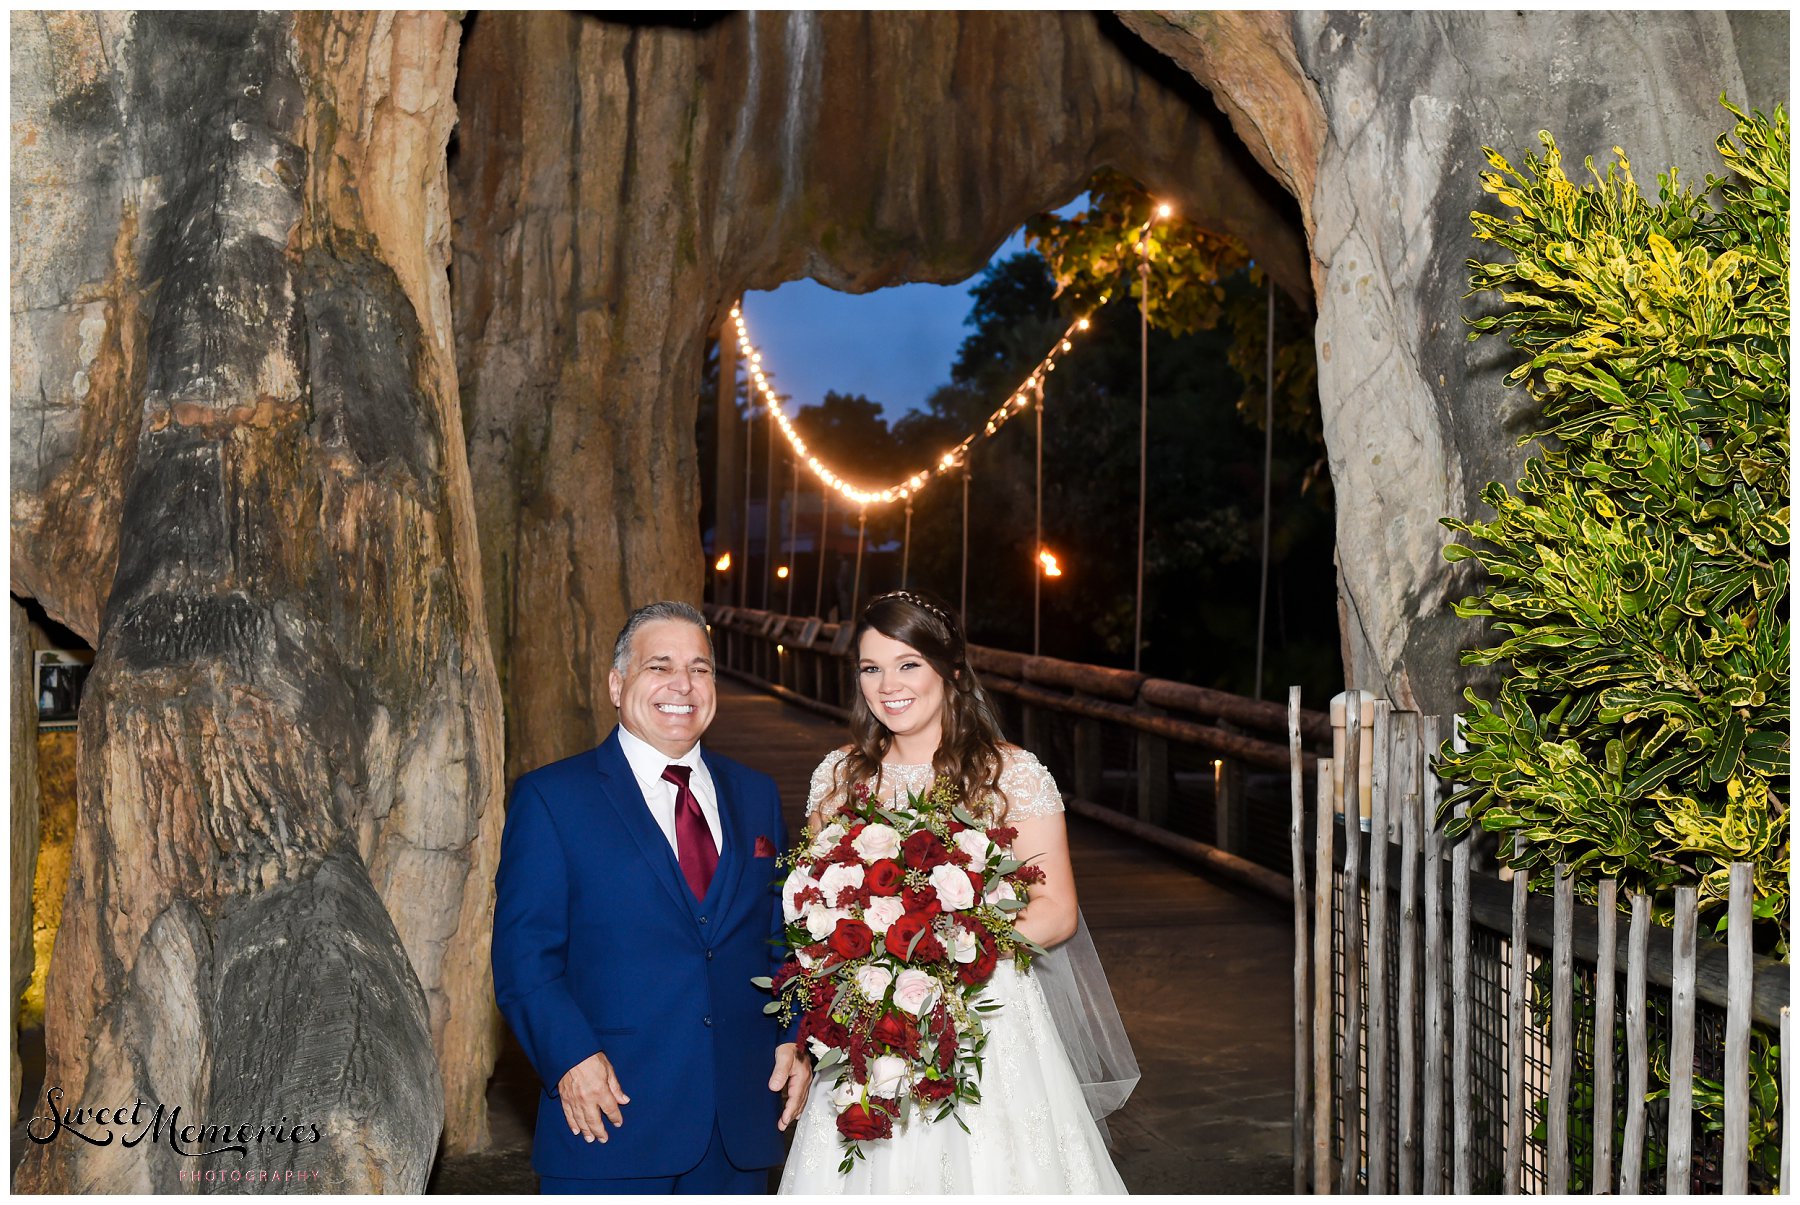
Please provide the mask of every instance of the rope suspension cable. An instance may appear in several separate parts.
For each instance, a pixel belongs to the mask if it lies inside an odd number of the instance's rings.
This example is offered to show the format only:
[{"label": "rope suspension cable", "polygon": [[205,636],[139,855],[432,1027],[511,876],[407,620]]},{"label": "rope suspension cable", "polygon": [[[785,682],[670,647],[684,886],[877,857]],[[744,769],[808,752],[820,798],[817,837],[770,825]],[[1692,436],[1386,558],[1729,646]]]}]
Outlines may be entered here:
[{"label": "rope suspension cable", "polygon": [[859,514],[858,542],[853,581],[853,590],[849,616],[854,617],[857,613],[860,597],[860,578],[865,544],[867,515],[866,510]]},{"label": "rope suspension cable", "polygon": [[765,514],[764,533],[765,557],[762,570],[761,610],[768,611],[770,604],[770,582],[774,575],[777,551],[776,546],[776,535],[778,531],[778,521],[775,509],[775,443],[772,434],[766,439],[765,485]]},{"label": "rope suspension cable", "polygon": [[905,521],[902,548],[902,559],[901,588],[905,589],[908,584],[908,578],[910,543],[910,537],[913,514],[913,504],[909,498],[905,511]]},{"label": "rope suspension cable", "polygon": [[[741,607],[748,606],[748,583],[751,563],[749,538],[750,528],[750,504],[752,492],[753,448],[755,409],[755,399],[747,393],[745,413],[745,454],[743,528],[743,570],[738,579],[737,604]],[[735,379],[733,385],[733,400],[735,405],[737,393]]]},{"label": "rope suspension cable", "polygon": [[967,621],[969,531],[969,511],[970,489],[972,469],[966,460],[962,466],[962,530],[961,553],[961,582],[959,612],[959,620],[966,636],[968,630]]},{"label": "rope suspension cable", "polygon": [[784,613],[791,616],[793,612],[793,597],[794,583],[797,576],[797,532],[799,489],[799,463],[797,458],[792,458],[793,476],[789,499],[789,535],[787,556],[786,599],[784,606]]},{"label": "rope suspension cable", "polygon": [[1144,602],[1145,554],[1147,495],[1148,363],[1148,298],[1150,279],[1149,247],[1148,238],[1150,229],[1158,219],[1170,216],[1170,208],[1167,204],[1158,206],[1139,231],[1136,248],[1139,254],[1140,304],[1140,449],[1133,656],[1133,672],[1141,672],[1142,634]]},{"label": "rope suspension cable", "polygon": [[825,618],[822,605],[829,517],[829,493],[821,486],[821,531],[818,552],[818,582],[815,600],[814,615],[821,619]]},{"label": "rope suspension cable", "polygon": [[1263,510],[1261,564],[1255,670],[1255,699],[1262,700],[1265,629],[1268,587],[1271,521],[1271,486],[1273,419],[1273,378],[1275,301],[1272,274],[1268,280],[1268,295],[1265,374],[1266,380],[1265,403],[1265,451],[1263,469]]},{"label": "rope suspension cable", "polygon": [[1144,582],[1147,483],[1148,369],[1148,296],[1150,275],[1146,225],[1145,232],[1140,234],[1137,248],[1139,252],[1140,306],[1140,441],[1133,654],[1133,672],[1141,671]]},{"label": "rope suspension cable", "polygon": [[1042,525],[1043,463],[1043,387],[1040,383],[1037,389],[1036,424],[1036,457],[1035,550],[1032,566],[1033,586],[1033,656],[1041,655],[1040,629],[1041,625],[1041,593],[1043,573],[1042,557],[1044,551]]}]

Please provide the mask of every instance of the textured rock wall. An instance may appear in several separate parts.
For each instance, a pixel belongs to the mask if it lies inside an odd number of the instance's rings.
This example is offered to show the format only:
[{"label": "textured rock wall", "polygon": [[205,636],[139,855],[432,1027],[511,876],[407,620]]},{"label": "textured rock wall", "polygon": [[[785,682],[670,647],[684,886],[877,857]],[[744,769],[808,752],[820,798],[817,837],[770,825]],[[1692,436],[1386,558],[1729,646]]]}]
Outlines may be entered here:
[{"label": "textured rock wall", "polygon": [[1076,195],[1096,166],[1114,164],[1245,240],[1290,289],[1305,295],[1308,269],[1297,208],[1231,133],[1231,123],[1198,86],[1110,18],[1087,13],[790,13],[710,18],[695,28],[587,19],[552,13],[482,13],[469,33],[458,95],[462,118],[454,167],[457,345],[480,518],[484,578],[507,705],[509,775],[592,745],[613,721],[602,684],[612,638],[629,607],[660,596],[700,597],[702,578],[692,431],[704,343],[737,293],[805,275],[852,292],[910,280],[951,282],[976,271],[1024,217]]},{"label": "textured rock wall", "polygon": [[1293,18],[1300,60],[1317,84],[1328,123],[1311,204],[1318,299],[1319,384],[1336,501],[1344,661],[1351,684],[1436,713],[1455,710],[1470,672],[1458,665],[1458,650],[1473,642],[1472,626],[1449,613],[1446,603],[1469,591],[1472,571],[1444,564],[1442,514],[1486,514],[1477,497],[1485,481],[1514,480],[1527,452],[1514,445],[1531,426],[1526,397],[1499,384],[1514,355],[1497,339],[1467,342],[1467,259],[1485,254],[1470,236],[1469,212],[1493,205],[1479,190],[1484,143],[1517,160],[1538,147],[1537,130],[1551,129],[1572,166],[1589,154],[1602,164],[1622,145],[1645,185],[1671,163],[1695,184],[1720,167],[1712,142],[1730,123],[1717,97],[1746,95],[1731,24],[1721,12],[1569,12],[1304,13]]},{"label": "textured rock wall", "polygon": [[[449,324],[445,161],[459,30],[445,15],[31,14],[14,14],[13,585],[99,648],[81,713],[77,845],[47,1000],[48,1079],[74,1105],[147,1099],[220,1124],[302,1118],[321,1127],[321,1142],[259,1149],[264,1167],[319,1171],[321,1189],[420,1191],[437,1145],[463,1150],[485,1140],[483,1092],[493,1046],[487,954],[500,808],[499,700],[488,654]],[[66,1139],[29,1151],[18,1184],[36,1190],[176,1190],[181,1159],[163,1142],[96,1148]]]}]

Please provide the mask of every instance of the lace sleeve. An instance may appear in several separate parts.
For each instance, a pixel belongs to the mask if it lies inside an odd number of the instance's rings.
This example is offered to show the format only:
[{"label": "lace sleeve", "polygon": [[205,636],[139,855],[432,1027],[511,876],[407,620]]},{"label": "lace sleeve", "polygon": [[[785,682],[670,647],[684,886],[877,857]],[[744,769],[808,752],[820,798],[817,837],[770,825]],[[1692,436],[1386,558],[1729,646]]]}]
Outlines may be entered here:
[{"label": "lace sleeve", "polygon": [[847,749],[839,748],[828,753],[815,769],[811,777],[807,800],[806,813],[809,817],[821,811],[832,793],[839,766],[847,755]]},{"label": "lace sleeve", "polygon": [[1024,819],[1061,812],[1064,808],[1061,793],[1053,777],[1045,766],[1029,751],[1020,748],[1009,750],[999,783],[1001,791],[1007,802],[1007,816],[1009,820]]}]

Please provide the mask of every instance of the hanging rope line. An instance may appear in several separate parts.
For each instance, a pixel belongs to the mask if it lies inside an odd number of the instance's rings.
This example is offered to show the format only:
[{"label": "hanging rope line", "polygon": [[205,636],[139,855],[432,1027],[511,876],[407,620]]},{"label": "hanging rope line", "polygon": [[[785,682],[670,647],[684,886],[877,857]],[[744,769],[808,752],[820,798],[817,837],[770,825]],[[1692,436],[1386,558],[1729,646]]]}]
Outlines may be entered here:
[{"label": "hanging rope line", "polygon": [[1025,409],[1048,374],[1055,370],[1057,359],[1072,350],[1074,336],[1091,328],[1087,315],[1073,320],[1042,359],[999,408],[990,415],[981,429],[971,433],[942,455],[934,466],[923,468],[884,488],[866,491],[848,484],[836,471],[809,452],[806,444],[783,410],[762,366],[763,357],[750,340],[740,304],[735,304],[730,312],[737,332],[739,348],[747,366],[753,388],[760,394],[767,415],[773,418],[794,451],[824,485],[861,509],[907,499],[922,489],[926,483],[961,463],[976,441],[991,437],[1012,417]]}]

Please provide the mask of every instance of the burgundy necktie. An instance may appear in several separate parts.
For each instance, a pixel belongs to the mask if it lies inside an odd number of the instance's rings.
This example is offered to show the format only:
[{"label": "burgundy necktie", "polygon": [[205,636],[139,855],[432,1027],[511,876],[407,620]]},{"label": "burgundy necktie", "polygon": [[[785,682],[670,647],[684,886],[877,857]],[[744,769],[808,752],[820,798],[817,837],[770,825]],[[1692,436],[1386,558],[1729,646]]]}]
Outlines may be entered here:
[{"label": "burgundy necktie", "polygon": [[704,899],[718,861],[718,854],[713,842],[711,833],[698,801],[690,786],[692,767],[673,763],[665,769],[661,777],[677,788],[675,816],[678,862],[690,888],[697,899]]}]

